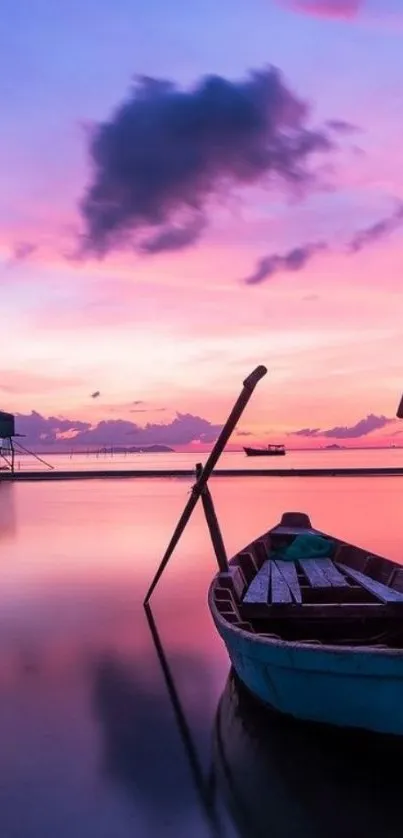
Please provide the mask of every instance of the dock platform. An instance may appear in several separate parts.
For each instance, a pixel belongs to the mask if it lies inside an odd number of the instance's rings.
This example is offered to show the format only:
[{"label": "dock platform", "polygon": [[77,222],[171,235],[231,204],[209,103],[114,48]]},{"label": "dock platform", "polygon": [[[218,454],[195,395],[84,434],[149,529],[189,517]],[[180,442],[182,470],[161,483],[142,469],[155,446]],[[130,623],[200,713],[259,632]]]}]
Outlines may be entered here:
[{"label": "dock platform", "polygon": [[[4,471],[0,473],[0,482],[38,482],[101,479],[166,478],[180,478],[195,479],[195,470],[186,468],[179,469],[124,469],[56,470],[50,471],[40,470],[32,471],[18,470],[13,473]],[[308,468],[282,469],[275,468],[233,469],[224,468],[213,471],[212,478],[269,477],[307,477],[311,478],[330,477],[368,477],[403,476],[403,467],[380,467],[376,468],[324,468],[320,469]]]}]

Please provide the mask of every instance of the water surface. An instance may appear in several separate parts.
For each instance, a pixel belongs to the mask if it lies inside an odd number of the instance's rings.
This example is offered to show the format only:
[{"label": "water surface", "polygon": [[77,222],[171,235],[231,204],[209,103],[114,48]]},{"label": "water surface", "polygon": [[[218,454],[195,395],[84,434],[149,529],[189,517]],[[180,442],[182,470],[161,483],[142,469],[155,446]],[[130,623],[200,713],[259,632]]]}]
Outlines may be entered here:
[{"label": "water surface", "polygon": [[[156,479],[0,485],[0,835],[6,838],[117,838],[167,836],[211,835],[214,829],[205,818],[141,602],[191,488],[188,480]],[[232,553],[277,521],[284,509],[309,512],[313,525],[401,562],[403,558],[403,478],[255,478],[215,480],[212,489],[228,552]],[[214,716],[230,670],[225,650],[216,635],[206,605],[206,591],[215,567],[202,513],[197,510],[152,600],[153,614],[204,772],[210,771]],[[237,835],[239,827],[221,802],[219,835]],[[269,819],[266,834],[281,836]],[[293,810],[293,792],[285,809]],[[298,835],[308,838],[302,824]],[[387,827],[386,835],[398,835]]]}]

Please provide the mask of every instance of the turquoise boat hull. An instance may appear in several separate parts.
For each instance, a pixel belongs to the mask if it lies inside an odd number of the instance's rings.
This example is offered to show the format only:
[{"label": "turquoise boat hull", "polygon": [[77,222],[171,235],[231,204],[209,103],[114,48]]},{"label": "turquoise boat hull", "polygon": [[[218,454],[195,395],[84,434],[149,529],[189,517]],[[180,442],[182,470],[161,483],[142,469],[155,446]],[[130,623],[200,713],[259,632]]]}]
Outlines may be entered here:
[{"label": "turquoise boat hull", "polygon": [[403,736],[403,651],[373,648],[341,647],[289,642],[273,638],[253,635],[225,621],[216,609],[210,591],[210,606],[217,629],[225,644],[234,669],[241,681],[254,696],[271,708],[299,719],[399,736]]}]

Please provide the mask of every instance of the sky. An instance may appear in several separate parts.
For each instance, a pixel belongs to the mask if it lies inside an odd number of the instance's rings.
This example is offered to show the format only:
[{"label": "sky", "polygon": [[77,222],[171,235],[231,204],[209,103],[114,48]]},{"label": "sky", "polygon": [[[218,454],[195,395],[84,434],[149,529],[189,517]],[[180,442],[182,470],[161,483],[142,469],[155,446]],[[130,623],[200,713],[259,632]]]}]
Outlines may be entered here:
[{"label": "sky", "polygon": [[212,0],[150,0],[146,5],[138,0],[57,0],[3,0],[0,27],[0,78],[3,126],[0,136],[0,279],[3,319],[0,337],[0,408],[17,414],[17,428],[36,444],[164,443],[179,448],[211,446],[249,371],[262,362],[268,369],[233,437],[232,444],[275,442],[308,447],[336,442],[371,445],[398,442],[400,425],[393,419],[402,390],[403,146],[401,140],[403,93],[403,12],[400,0]]}]

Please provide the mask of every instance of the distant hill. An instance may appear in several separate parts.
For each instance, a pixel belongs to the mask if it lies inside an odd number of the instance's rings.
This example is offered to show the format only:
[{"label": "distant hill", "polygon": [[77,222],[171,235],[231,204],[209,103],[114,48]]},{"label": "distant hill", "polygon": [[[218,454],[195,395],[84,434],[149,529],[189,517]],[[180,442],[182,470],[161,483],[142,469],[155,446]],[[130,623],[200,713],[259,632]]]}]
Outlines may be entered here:
[{"label": "distant hill", "polygon": [[106,447],[99,449],[98,453],[175,453],[174,449],[170,448],[169,446],[158,444],[147,446],[132,446],[128,447],[122,446],[116,446]]},{"label": "distant hill", "polygon": [[335,443],[333,444],[332,444],[325,446],[325,450],[341,450],[345,448],[346,447]]}]

